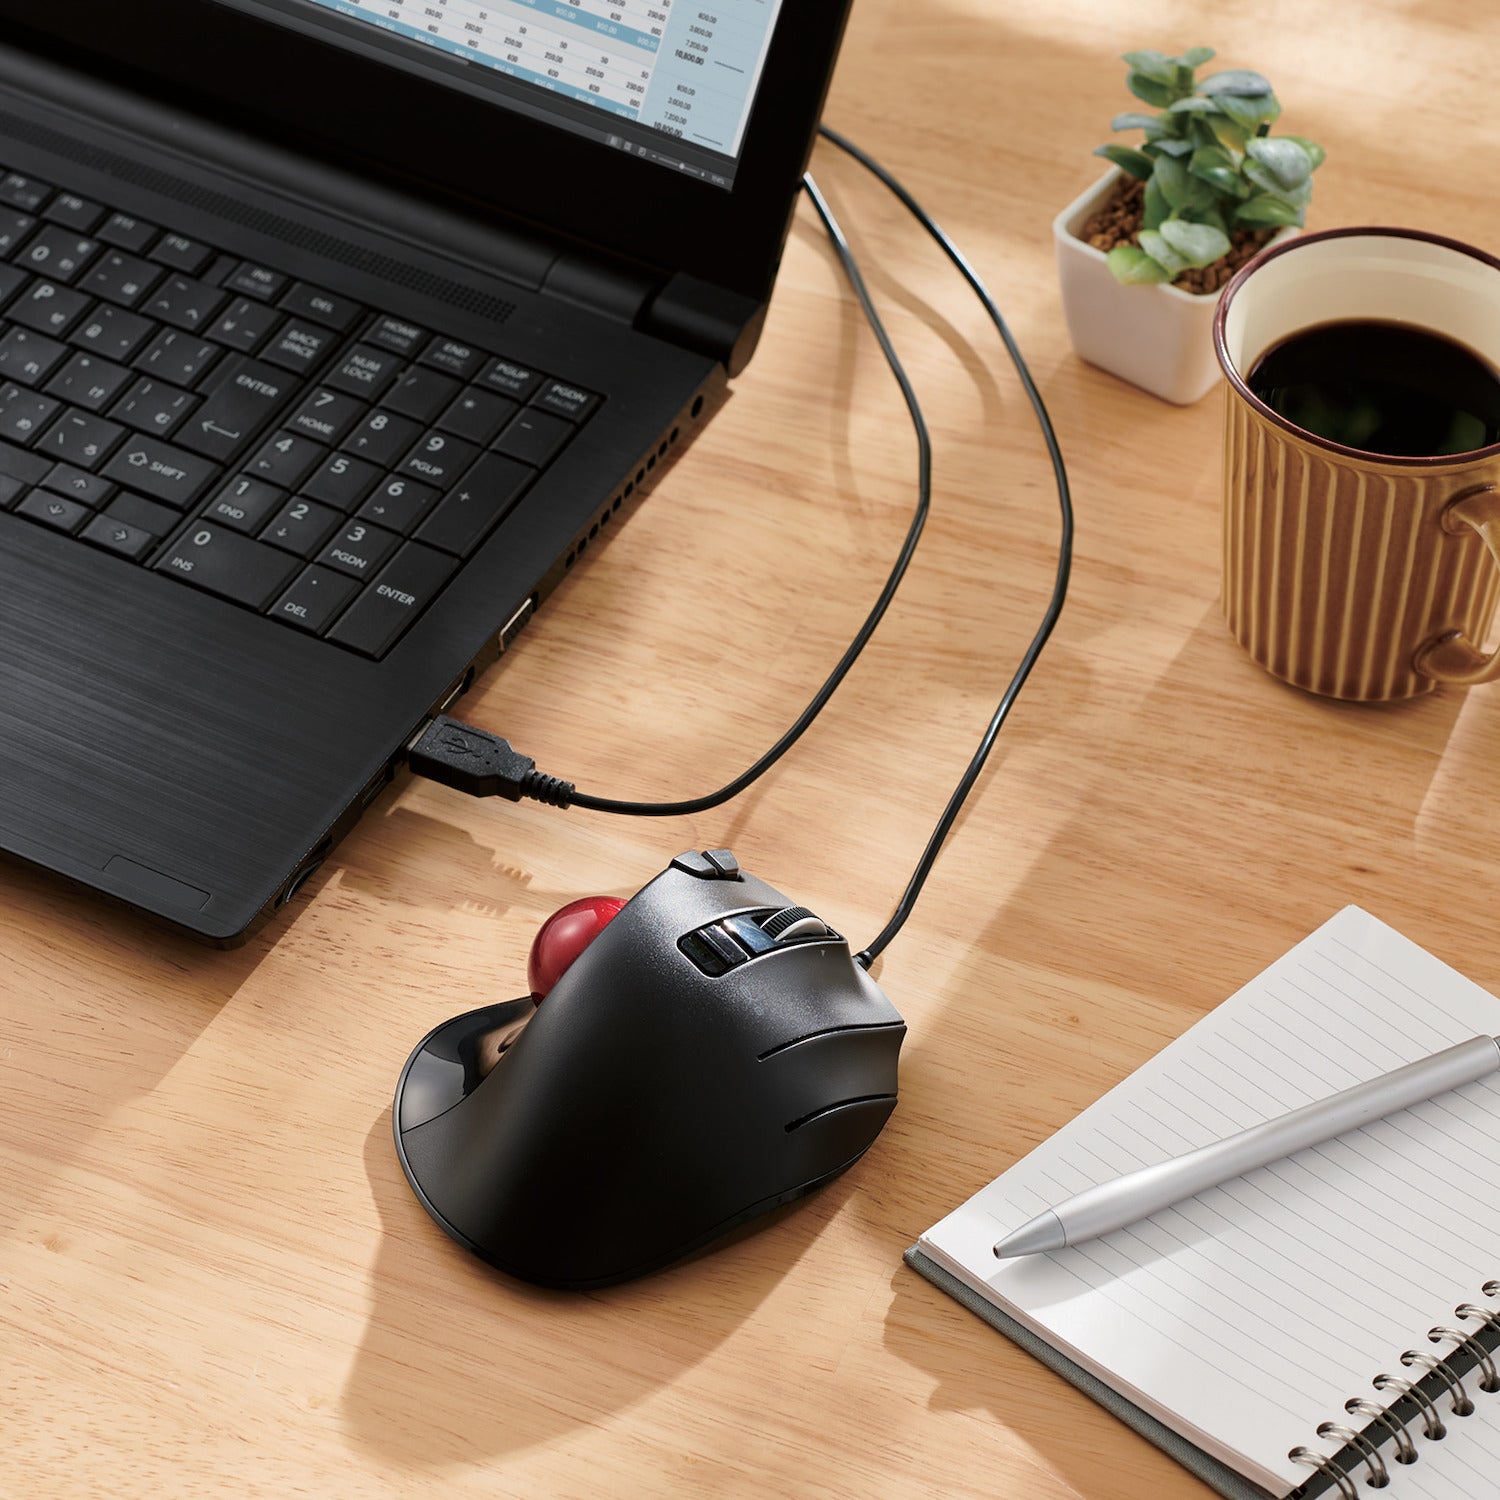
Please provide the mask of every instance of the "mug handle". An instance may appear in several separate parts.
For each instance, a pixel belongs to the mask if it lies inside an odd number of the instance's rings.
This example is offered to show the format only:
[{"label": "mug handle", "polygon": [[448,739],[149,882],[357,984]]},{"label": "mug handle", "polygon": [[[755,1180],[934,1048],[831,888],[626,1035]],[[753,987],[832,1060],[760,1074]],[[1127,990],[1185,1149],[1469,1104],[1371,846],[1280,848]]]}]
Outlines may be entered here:
[{"label": "mug handle", "polygon": [[[1476,685],[1500,678],[1500,650],[1486,654],[1455,628],[1432,637],[1418,648],[1412,664],[1417,672],[1439,682],[1460,685]],[[1461,534],[1465,525],[1474,531],[1485,544],[1496,567],[1500,570],[1500,490],[1488,486],[1461,494],[1447,505],[1441,514],[1441,525],[1449,534]]]}]

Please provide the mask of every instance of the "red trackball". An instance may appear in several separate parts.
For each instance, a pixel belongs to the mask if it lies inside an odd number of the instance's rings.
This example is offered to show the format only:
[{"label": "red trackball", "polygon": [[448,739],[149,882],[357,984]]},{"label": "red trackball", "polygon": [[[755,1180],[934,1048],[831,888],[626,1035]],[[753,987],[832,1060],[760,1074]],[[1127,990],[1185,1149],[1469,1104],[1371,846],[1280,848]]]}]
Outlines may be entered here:
[{"label": "red trackball", "polygon": [[627,904],[627,898],[605,896],[578,899],[559,909],[540,928],[532,944],[528,958],[527,979],[533,1000],[540,1002],[593,939]]}]

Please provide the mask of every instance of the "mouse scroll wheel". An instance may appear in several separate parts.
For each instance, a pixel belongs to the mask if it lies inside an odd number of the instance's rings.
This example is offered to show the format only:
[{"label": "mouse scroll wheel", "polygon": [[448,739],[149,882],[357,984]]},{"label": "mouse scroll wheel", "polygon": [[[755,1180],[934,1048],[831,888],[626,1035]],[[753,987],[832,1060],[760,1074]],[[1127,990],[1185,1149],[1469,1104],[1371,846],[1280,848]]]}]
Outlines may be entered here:
[{"label": "mouse scroll wheel", "polygon": [[806,908],[795,906],[775,912],[760,923],[762,931],[778,942],[820,937],[831,935],[831,928]]}]

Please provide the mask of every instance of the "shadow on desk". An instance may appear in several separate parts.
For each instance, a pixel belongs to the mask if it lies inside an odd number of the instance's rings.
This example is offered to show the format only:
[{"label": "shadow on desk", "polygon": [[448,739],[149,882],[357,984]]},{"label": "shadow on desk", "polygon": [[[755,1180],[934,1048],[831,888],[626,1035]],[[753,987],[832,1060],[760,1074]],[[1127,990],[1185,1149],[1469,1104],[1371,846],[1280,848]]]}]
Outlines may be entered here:
[{"label": "shadow on desk", "polygon": [[[388,1110],[366,1136],[365,1165],[382,1232],[370,1279],[371,1304],[364,1337],[341,1398],[345,1427],[355,1444],[406,1471],[432,1471],[543,1445],[559,1435],[587,1428],[660,1392],[710,1354],[755,1312],[840,1206],[851,1189],[844,1181],[820,1191],[821,1213],[795,1206],[764,1216],[739,1236],[719,1241],[703,1255],[636,1282],[585,1294],[538,1289],[488,1267],[448,1238],[428,1217],[410,1191],[395,1156]],[[712,1296],[700,1286],[711,1277]]]}]

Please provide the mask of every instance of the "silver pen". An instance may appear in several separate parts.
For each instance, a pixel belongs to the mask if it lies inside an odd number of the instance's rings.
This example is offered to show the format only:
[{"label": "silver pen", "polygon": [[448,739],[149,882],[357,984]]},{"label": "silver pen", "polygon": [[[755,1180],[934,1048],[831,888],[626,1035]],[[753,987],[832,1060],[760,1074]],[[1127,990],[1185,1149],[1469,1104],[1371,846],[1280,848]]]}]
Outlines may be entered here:
[{"label": "silver pen", "polygon": [[1036,1217],[995,1244],[994,1255],[1002,1259],[1057,1250],[1105,1235],[1243,1174],[1500,1070],[1500,1038],[1482,1035],[1182,1156],[1153,1165],[1084,1191]]}]

